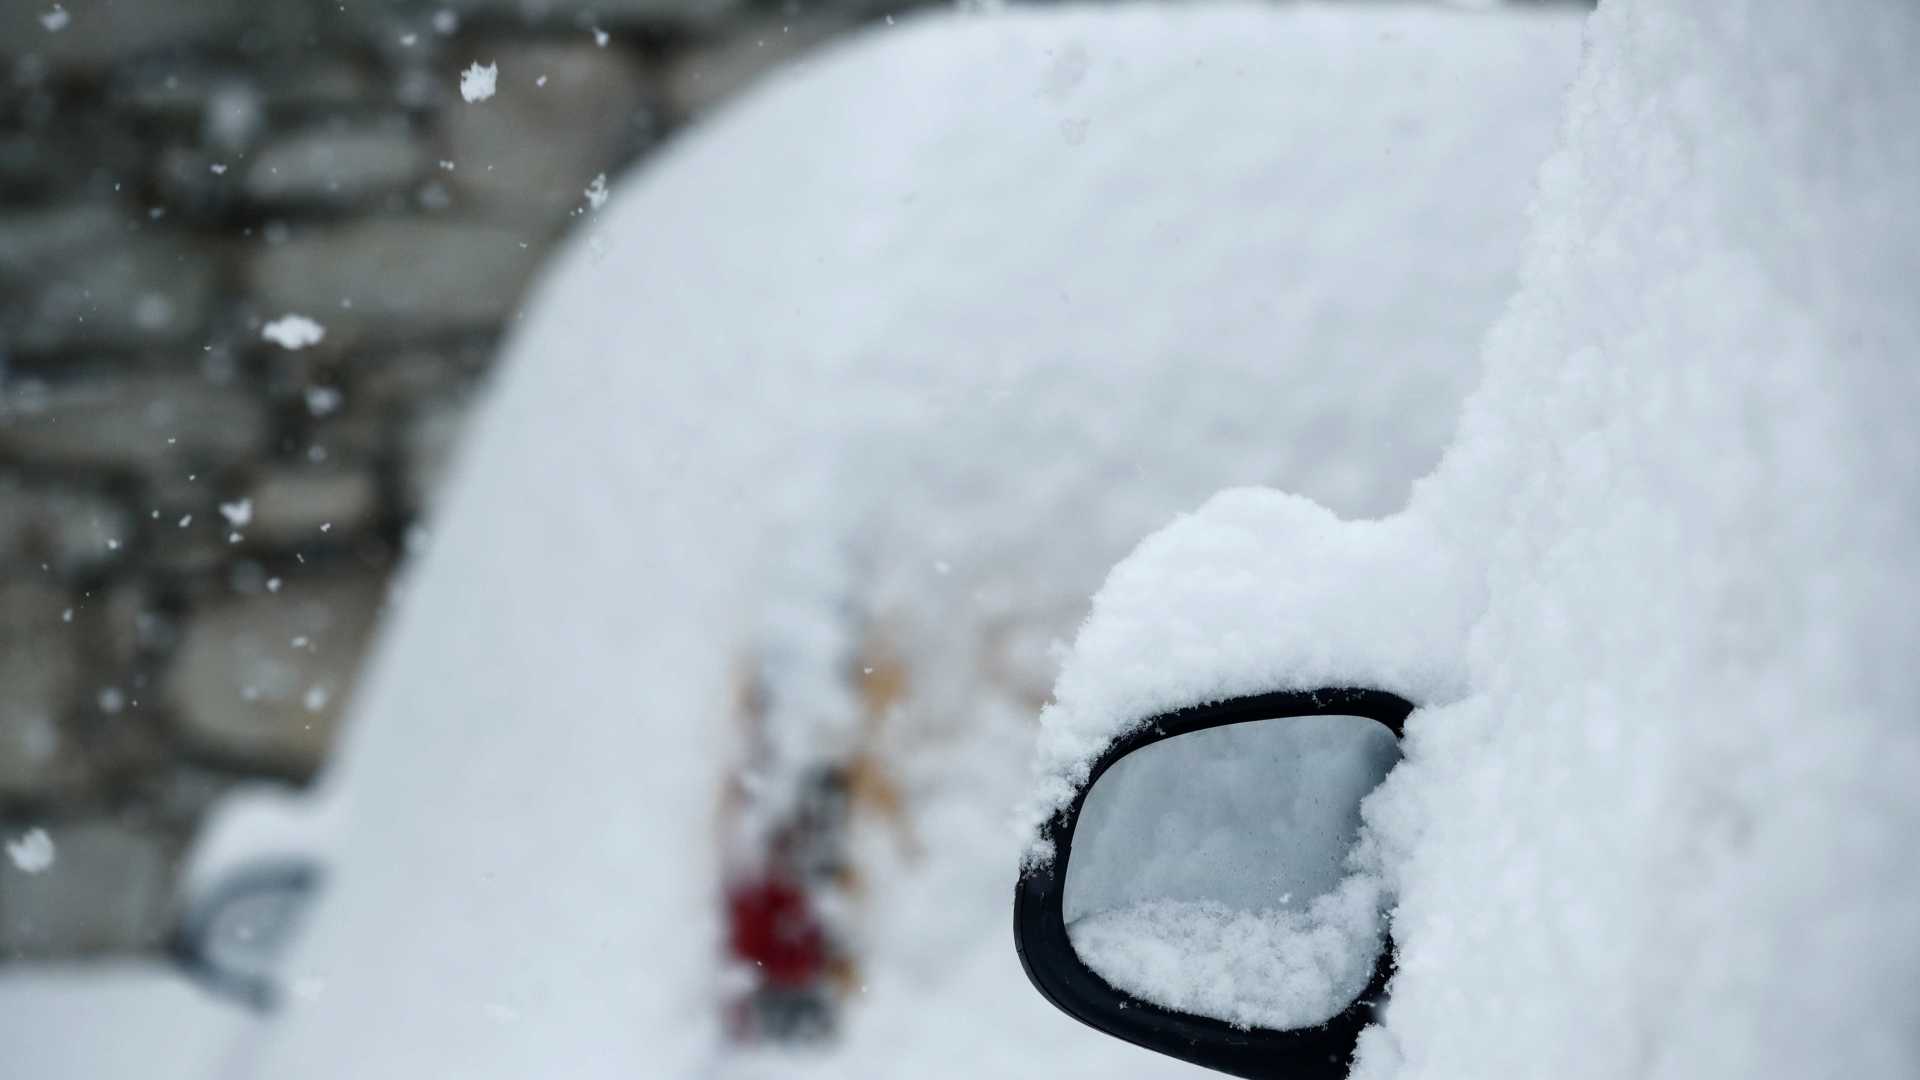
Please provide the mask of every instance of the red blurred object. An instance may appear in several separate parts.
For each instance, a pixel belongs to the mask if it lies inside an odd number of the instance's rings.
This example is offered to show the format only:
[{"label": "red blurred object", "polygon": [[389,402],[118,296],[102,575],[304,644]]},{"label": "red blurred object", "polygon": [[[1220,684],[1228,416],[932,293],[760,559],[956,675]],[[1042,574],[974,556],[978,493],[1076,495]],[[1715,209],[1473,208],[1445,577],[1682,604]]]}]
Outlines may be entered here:
[{"label": "red blurred object", "polygon": [[729,929],[728,948],[733,956],[754,966],[762,985],[773,988],[802,988],[816,985],[826,976],[829,958],[828,938],[813,914],[806,892],[798,885],[777,875],[729,885],[726,896]]}]

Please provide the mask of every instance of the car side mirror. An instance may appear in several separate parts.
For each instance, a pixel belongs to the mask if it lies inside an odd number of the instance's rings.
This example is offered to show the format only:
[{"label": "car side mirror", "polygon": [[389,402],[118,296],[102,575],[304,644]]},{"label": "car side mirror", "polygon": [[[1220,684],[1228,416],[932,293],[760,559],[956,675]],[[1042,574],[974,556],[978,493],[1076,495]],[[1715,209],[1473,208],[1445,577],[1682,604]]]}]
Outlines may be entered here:
[{"label": "car side mirror", "polygon": [[189,900],[183,916],[169,939],[168,951],[175,964],[190,978],[212,992],[262,1012],[270,1010],[278,1003],[277,963],[293,938],[321,882],[321,867],[306,858],[260,859],[241,865]]},{"label": "car side mirror", "polygon": [[1031,983],[1055,1006],[1098,1030],[1147,1048],[1239,1077],[1309,1079],[1346,1077],[1357,1039],[1384,993],[1393,966],[1381,882],[1350,859],[1360,826],[1360,803],[1399,761],[1402,725],[1413,706],[1390,692],[1346,688],[1259,695],[1163,714],[1117,740],[1094,763],[1070,802],[1040,828],[1053,857],[1027,865],[1015,890],[1015,943]]}]

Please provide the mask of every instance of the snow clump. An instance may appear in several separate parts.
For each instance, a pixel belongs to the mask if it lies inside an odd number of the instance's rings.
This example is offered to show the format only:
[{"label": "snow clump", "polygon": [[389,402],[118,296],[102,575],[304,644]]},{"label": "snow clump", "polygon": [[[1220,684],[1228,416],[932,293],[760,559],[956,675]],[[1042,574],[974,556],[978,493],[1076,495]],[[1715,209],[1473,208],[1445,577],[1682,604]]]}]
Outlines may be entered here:
[{"label": "snow clump", "polygon": [[51,867],[56,859],[56,846],[47,832],[42,828],[35,827],[6,843],[8,857],[18,869],[27,874],[39,874]]},{"label": "snow clump", "polygon": [[297,350],[320,343],[325,335],[325,328],[315,320],[301,314],[287,314],[266,324],[262,328],[262,338],[289,350]]},{"label": "snow clump", "polygon": [[495,94],[498,74],[497,62],[483,66],[476,60],[472,65],[461,73],[460,82],[460,94],[467,103],[475,103],[489,99]]}]

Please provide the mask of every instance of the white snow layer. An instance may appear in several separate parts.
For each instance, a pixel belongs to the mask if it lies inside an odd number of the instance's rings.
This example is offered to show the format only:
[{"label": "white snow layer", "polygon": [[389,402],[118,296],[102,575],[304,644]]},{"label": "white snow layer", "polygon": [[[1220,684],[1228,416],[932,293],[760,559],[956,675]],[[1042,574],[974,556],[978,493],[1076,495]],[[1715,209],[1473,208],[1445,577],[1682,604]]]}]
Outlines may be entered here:
[{"label": "white snow layer", "polygon": [[1226,1021],[1236,1026],[1290,1029],[1320,1024],[1341,1012],[1365,989],[1381,947],[1381,880],[1374,875],[1355,875],[1300,910],[1281,908],[1246,909],[1200,900],[1151,900],[1085,917],[1069,928],[1070,941],[1082,961],[1110,984],[1153,1003]]},{"label": "white snow layer", "polygon": [[1326,680],[1376,682],[1430,705],[1409,720],[1406,761],[1366,807],[1374,846],[1400,894],[1392,928],[1399,964],[1384,1022],[1363,1038],[1357,1077],[1912,1077],[1920,1072],[1920,877],[1911,848],[1920,825],[1920,687],[1911,674],[1920,639],[1913,566],[1920,543],[1920,320],[1919,99],[1920,7],[1901,0],[1836,5],[1760,0],[1685,5],[1617,0],[1594,17],[1561,148],[1545,165],[1523,285],[1488,339],[1485,375],[1449,452],[1398,517],[1346,524],[1284,495],[1232,493],[1147,541],[1114,571],[1066,664],[1041,744],[1043,813],[1105,742],[1152,710],[1243,691]]},{"label": "white snow layer", "polygon": [[351,803],[329,885],[288,973],[324,988],[276,1018],[257,1076],[689,1076],[711,1068],[718,1052],[716,801],[736,750],[732,684],[749,655],[782,669],[785,763],[846,743],[844,658],[872,634],[908,666],[910,688],[872,747],[909,799],[903,820],[857,837],[868,891],[855,923],[862,982],[840,1043],[824,1056],[730,1061],[725,1068],[783,1076],[1178,1075],[1193,1070],[1083,1029],[1026,987],[1006,936],[1017,849],[1005,812],[1024,788],[1033,710],[1055,675],[1049,640],[1069,634],[1106,567],[1141,535],[1223,485],[1282,484],[1349,515],[1389,513],[1436,458],[1473,376],[1478,339],[1515,283],[1526,198],[1577,60],[1579,18],[1369,6],[1054,9],[907,20],[795,67],[627,179],[542,286],[475,431],[329,782]]},{"label": "white snow layer", "polygon": [[226,1080],[222,1066],[234,1046],[247,1038],[259,1018],[228,1000],[218,998],[159,963],[96,960],[61,963],[10,962],[0,973],[0,1036],[5,1038],[4,1074],[12,1080]]},{"label": "white snow layer", "polygon": [[1463,693],[1463,657],[1467,635],[1483,591],[1469,571],[1471,553],[1458,552],[1417,517],[1345,521],[1308,499],[1269,490],[1239,489],[1223,493],[1149,538],[1114,569],[1095,599],[1043,717],[1037,752],[1039,775],[1031,817],[1034,822],[1066,805],[1107,743],[1157,714],[1186,705],[1260,692],[1362,686],[1391,691],[1415,702],[1447,701]]}]

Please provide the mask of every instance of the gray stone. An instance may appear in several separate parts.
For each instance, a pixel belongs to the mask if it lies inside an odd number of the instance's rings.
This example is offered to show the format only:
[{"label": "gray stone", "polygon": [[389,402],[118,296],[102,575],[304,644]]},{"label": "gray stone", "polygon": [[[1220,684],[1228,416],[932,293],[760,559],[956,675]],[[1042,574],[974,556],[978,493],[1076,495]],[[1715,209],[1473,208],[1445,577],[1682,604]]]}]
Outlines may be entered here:
[{"label": "gray stone", "polygon": [[386,457],[397,434],[395,426],[387,415],[370,408],[330,415],[312,420],[305,431],[306,441],[300,452],[310,464],[332,464],[374,461]]},{"label": "gray stone", "polygon": [[493,342],[489,340],[470,344],[404,348],[396,352],[362,357],[354,377],[356,397],[383,407],[406,407],[422,401],[463,395],[489,369],[493,354]]},{"label": "gray stone", "polygon": [[[103,659],[116,672],[131,672],[143,659],[163,654],[171,649],[177,639],[178,627],[172,616],[156,604],[148,588],[139,583],[125,583],[109,588],[101,602],[90,603],[88,613],[99,632],[98,637],[104,647],[104,654],[95,661]],[[138,700],[138,687],[131,687],[130,699]]]},{"label": "gray stone", "polygon": [[336,21],[337,4],[317,4],[307,0],[61,0],[69,17],[64,27],[52,31],[40,20],[52,7],[52,1],[10,0],[0,4],[0,58],[15,59],[33,55],[38,63],[58,69],[93,70],[140,56],[201,44],[253,53],[300,46]]},{"label": "gray stone", "polygon": [[432,511],[434,495],[441,490],[469,412],[462,402],[443,400],[423,410],[409,424],[405,438],[405,454],[401,480],[403,505],[408,511],[424,517]]},{"label": "gray stone", "polygon": [[315,466],[278,466],[263,471],[248,489],[253,515],[245,534],[250,542],[286,546],[343,540],[371,523],[379,507],[379,487],[373,475],[367,471]]},{"label": "gray stone", "polygon": [[45,145],[45,140],[24,132],[12,131],[0,134],[0,196],[30,196],[39,194],[50,181],[70,181],[81,173],[66,146],[52,147]]},{"label": "gray stone", "polygon": [[152,157],[148,163],[148,171],[161,198],[171,211],[195,218],[216,218],[239,201],[237,178],[230,176],[221,156],[195,147],[176,145],[167,147]]},{"label": "gray stone", "polygon": [[0,6],[0,54],[11,58],[32,54],[54,67],[94,68],[144,52],[183,44],[197,38],[234,30],[246,6],[246,0],[63,0],[62,6],[69,16],[64,26],[54,29],[41,21],[53,4],[11,0]]},{"label": "gray stone", "polygon": [[199,577],[214,572],[231,557],[231,548],[225,539],[227,532],[216,515],[197,516],[189,527],[158,531],[149,557],[154,568],[163,572],[184,577]]},{"label": "gray stone", "polygon": [[44,564],[56,577],[71,578],[125,558],[133,542],[134,528],[129,512],[108,497],[68,485],[28,484],[17,477],[0,475],[0,566],[38,567]]},{"label": "gray stone", "polygon": [[354,338],[493,326],[510,316],[517,306],[529,277],[538,266],[544,247],[539,236],[480,223],[444,220],[372,219],[336,227],[311,229],[277,244],[264,244],[252,250],[246,272],[257,305],[273,318],[288,312],[306,314],[325,325],[330,339],[343,346]]},{"label": "gray stone", "polygon": [[204,127],[217,128],[224,122],[217,113],[248,107],[259,113],[271,110],[339,111],[381,100],[384,92],[371,70],[355,57],[322,55],[243,66],[165,61],[132,65],[117,74],[110,95],[115,106],[153,118],[181,122],[199,121]]},{"label": "gray stone", "polygon": [[25,274],[34,272],[61,253],[77,249],[92,249],[117,243],[130,229],[128,221],[115,207],[100,203],[80,203],[12,212],[0,217],[0,273]]},{"label": "gray stone", "polygon": [[413,181],[427,165],[427,154],[402,123],[379,126],[365,126],[336,130],[328,128],[309,129],[274,140],[260,149],[247,168],[245,186],[248,196],[258,202],[275,205],[295,203],[352,204],[401,189]]},{"label": "gray stone", "polygon": [[115,73],[108,93],[110,102],[115,108],[138,114],[145,120],[191,121],[203,117],[211,101],[223,95],[240,94],[264,104],[258,85],[258,76],[235,66],[161,61],[123,65]]},{"label": "gray stone", "polygon": [[443,178],[470,202],[557,225],[587,201],[584,192],[598,174],[615,170],[648,142],[655,125],[643,72],[624,52],[599,48],[584,36],[578,43],[475,42],[460,52],[499,66],[498,89],[492,98],[478,102],[453,101],[444,112],[444,148],[439,157],[455,165]]},{"label": "gray stone", "polygon": [[261,79],[260,86],[267,103],[273,108],[294,108],[315,111],[339,111],[369,102],[381,101],[387,92],[380,77],[357,59],[338,56],[322,56],[307,62],[276,66],[272,72]]},{"label": "gray stone", "polygon": [[179,344],[195,337],[205,325],[217,280],[218,256],[180,233],[124,219],[114,208],[97,203],[0,215],[0,343],[25,353],[89,347],[132,348]]},{"label": "gray stone", "polygon": [[221,800],[246,783],[222,771],[175,763],[173,767],[136,778],[131,786],[143,810],[163,826],[190,833],[200,820]]},{"label": "gray stone", "polygon": [[31,874],[10,859],[0,859],[0,953],[28,957],[133,951],[155,946],[166,932],[171,913],[174,843],[168,836],[107,819],[35,826],[7,825],[3,839],[13,841],[33,827],[43,828],[52,843],[52,863]]},{"label": "gray stone", "polygon": [[667,66],[663,82],[665,100],[671,116],[679,122],[704,114],[744,90],[772,69],[796,59],[851,27],[853,20],[847,16],[830,12],[787,18],[758,20],[708,44],[696,46],[679,53]]},{"label": "gray stone", "polygon": [[133,470],[147,473],[184,472],[251,459],[263,446],[267,430],[264,407],[238,388],[213,385],[197,375],[147,374],[75,381],[50,387],[13,385],[0,400],[0,453],[42,464]]},{"label": "gray stone", "polygon": [[0,206],[23,206],[49,202],[70,201],[91,190],[109,198],[114,176],[137,175],[146,160],[142,147],[113,128],[108,117],[64,114],[56,109],[44,120],[17,122],[0,135]]},{"label": "gray stone", "polygon": [[270,577],[266,590],[253,595],[223,597],[193,612],[166,676],[164,692],[186,744],[205,756],[255,771],[299,777],[309,776],[326,756],[343,702],[347,700],[380,603],[381,586],[365,579],[309,579],[290,575],[285,581]]},{"label": "gray stone", "polygon": [[641,28],[709,26],[742,6],[742,0],[594,0],[590,4],[572,0],[406,0],[412,6],[428,11],[448,9],[468,20],[481,19],[539,25],[561,24],[579,27],[584,34],[592,27],[636,27]]},{"label": "gray stone", "polygon": [[83,760],[66,727],[65,714],[74,705],[78,690],[80,645],[77,625],[70,614],[74,603],[64,591],[42,583],[17,582],[0,584],[0,780],[0,798],[44,798],[72,788],[83,780]]},{"label": "gray stone", "polygon": [[150,521],[145,556],[152,568],[174,575],[194,578],[211,572],[232,556],[233,546],[228,543],[229,527],[219,512],[220,492],[211,476],[195,474],[191,481],[186,473],[168,471],[154,477],[148,488],[148,500],[161,513],[157,521]]}]

